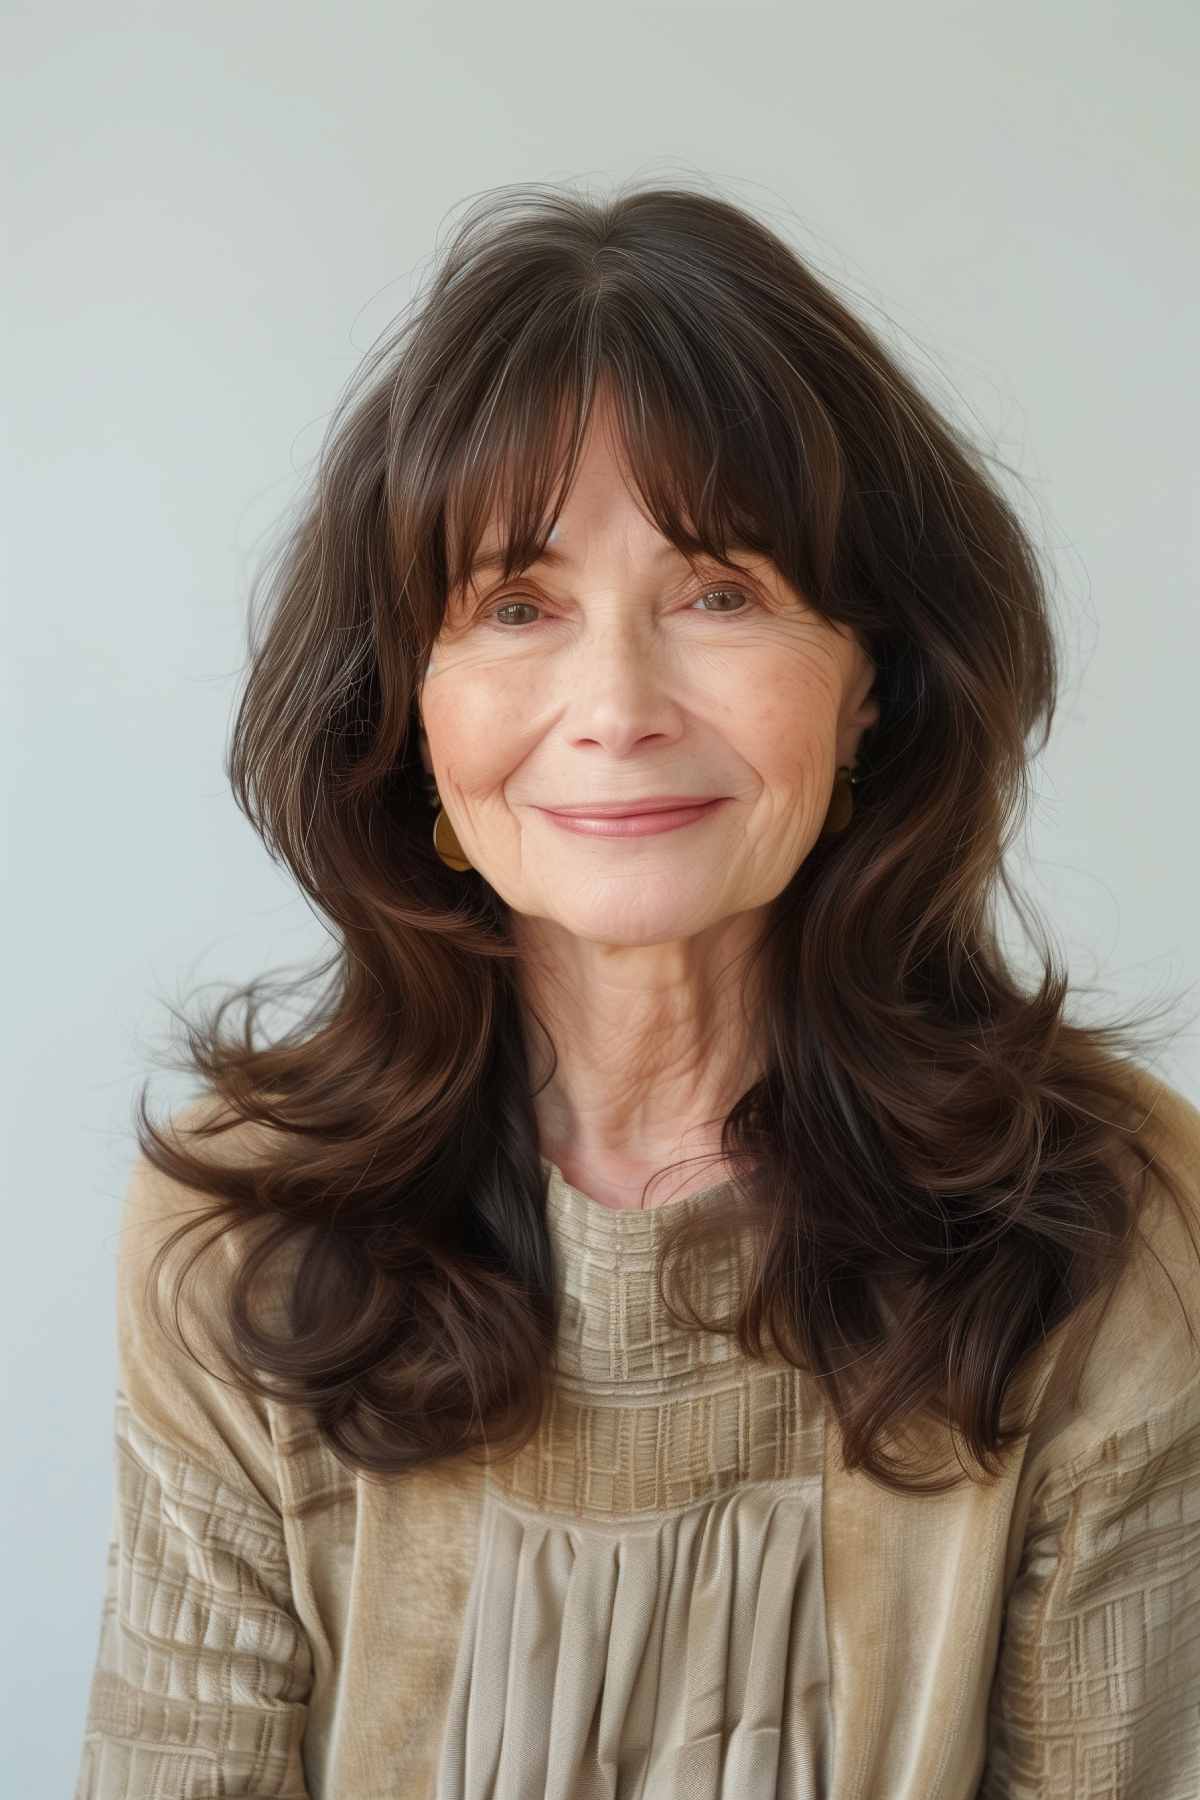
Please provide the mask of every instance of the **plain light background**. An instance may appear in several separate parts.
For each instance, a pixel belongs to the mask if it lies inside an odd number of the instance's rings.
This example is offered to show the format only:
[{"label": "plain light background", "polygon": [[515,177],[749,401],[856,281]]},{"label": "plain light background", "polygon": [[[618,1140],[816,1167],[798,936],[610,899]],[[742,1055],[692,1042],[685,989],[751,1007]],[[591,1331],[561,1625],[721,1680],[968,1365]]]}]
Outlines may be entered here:
[{"label": "plain light background", "polygon": [[[1100,984],[1079,1015],[1180,992],[1180,1034],[1157,1066],[1197,1100],[1196,690],[1200,635],[1195,576],[1198,13],[1182,0],[1116,6],[1097,0],[1009,0],[1009,5],[609,5],[199,4],[4,8],[7,256],[6,697],[6,1347],[2,1737],[6,1791],[34,1798],[71,1792],[97,1635],[110,1507],[116,1220],[133,1147],[130,1106],[171,1026],[162,1002],[326,954],[328,936],[235,809],[221,766],[244,657],[249,583],[270,532],[310,471],[330,409],[370,343],[405,306],[462,206],[482,190],[517,181],[563,183],[600,194],[626,177],[707,185],[773,223],[890,343],[936,398],[1017,473],[1014,492],[1051,568],[1065,662],[1061,708],[1015,868],[1080,983]],[[151,1088],[158,1114],[189,1089],[161,1074]]]}]

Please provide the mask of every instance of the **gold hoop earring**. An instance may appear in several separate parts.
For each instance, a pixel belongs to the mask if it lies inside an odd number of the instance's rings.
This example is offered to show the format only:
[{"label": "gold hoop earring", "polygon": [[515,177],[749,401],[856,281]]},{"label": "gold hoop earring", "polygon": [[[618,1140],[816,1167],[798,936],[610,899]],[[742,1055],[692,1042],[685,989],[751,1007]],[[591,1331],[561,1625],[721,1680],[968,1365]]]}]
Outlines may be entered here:
[{"label": "gold hoop earring", "polygon": [[465,871],[473,866],[465,855],[445,809],[439,805],[433,831],[433,842],[439,856],[447,866],[457,871]]},{"label": "gold hoop earring", "polygon": [[451,821],[441,805],[435,778],[431,772],[427,772],[424,779],[426,792],[431,806],[437,810],[432,835],[436,853],[447,866],[457,871],[465,871],[473,866],[465,854],[453,828]]}]

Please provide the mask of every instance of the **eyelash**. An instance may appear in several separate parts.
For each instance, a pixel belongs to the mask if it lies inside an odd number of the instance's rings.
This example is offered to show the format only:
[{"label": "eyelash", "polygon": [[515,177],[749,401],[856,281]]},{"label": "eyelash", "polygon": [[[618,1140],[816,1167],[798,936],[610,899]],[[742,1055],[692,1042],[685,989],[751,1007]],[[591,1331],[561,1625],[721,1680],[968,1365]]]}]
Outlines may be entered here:
[{"label": "eyelash", "polygon": [[[714,594],[733,594],[746,601],[748,605],[726,614],[713,613],[708,616],[740,617],[756,604],[752,595],[742,588],[723,583],[707,586],[688,603],[687,609]],[[494,624],[493,615],[504,607],[516,605],[537,606],[541,603],[518,596],[507,596],[491,604],[481,616],[493,630],[511,633],[532,628],[527,624],[523,626]]]}]

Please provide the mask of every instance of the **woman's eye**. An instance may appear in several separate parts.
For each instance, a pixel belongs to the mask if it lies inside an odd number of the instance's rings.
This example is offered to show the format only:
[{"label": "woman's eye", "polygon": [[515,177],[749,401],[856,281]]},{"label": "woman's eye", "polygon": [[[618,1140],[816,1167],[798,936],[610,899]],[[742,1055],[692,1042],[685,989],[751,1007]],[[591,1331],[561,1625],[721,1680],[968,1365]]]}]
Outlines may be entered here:
[{"label": "woman's eye", "polygon": [[496,618],[500,613],[509,611],[515,608],[524,607],[536,610],[535,603],[519,600],[510,600],[499,604],[490,611],[489,618]]},{"label": "woman's eye", "polygon": [[[691,606],[699,606],[715,597],[736,602],[734,607],[719,606],[713,610],[719,613],[728,612],[739,612],[745,609],[749,603],[748,597],[744,591],[736,587],[719,586],[709,588],[697,597],[686,610],[691,610]],[[500,630],[514,625],[518,626],[527,622],[522,620],[502,620],[501,615],[510,613],[515,609],[539,610],[537,603],[520,599],[509,599],[495,604],[486,615],[490,622],[495,622]]]},{"label": "woman's eye", "polygon": [[[743,604],[747,603],[747,596],[741,589],[729,587],[708,588],[704,593],[697,597],[696,604],[709,599],[715,595],[719,597],[730,598]],[[729,609],[719,608],[720,612]]]}]

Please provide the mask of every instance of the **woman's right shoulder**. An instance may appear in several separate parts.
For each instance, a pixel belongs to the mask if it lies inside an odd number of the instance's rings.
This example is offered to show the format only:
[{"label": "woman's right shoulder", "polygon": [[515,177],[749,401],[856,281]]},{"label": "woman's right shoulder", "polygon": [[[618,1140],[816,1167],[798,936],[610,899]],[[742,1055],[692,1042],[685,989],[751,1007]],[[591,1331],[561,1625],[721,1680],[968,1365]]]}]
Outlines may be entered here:
[{"label": "woman's right shoulder", "polygon": [[[246,1228],[234,1213],[223,1214],[220,1188],[204,1191],[157,1167],[139,1146],[132,1162],[123,1201],[116,1258],[116,1317],[119,1390],[145,1441],[204,1465],[213,1473],[243,1484],[248,1476],[257,1494],[274,1504],[272,1430],[268,1401],[238,1384],[228,1328],[231,1283],[246,1255]],[[239,1116],[207,1094],[176,1109],[157,1129],[171,1141],[222,1170],[248,1166],[265,1152],[264,1128]],[[230,1128],[216,1135],[196,1133],[220,1117],[231,1121]]]},{"label": "woman's right shoulder", "polygon": [[[222,1097],[206,1092],[179,1105],[164,1121],[155,1121],[156,1130],[170,1145],[208,1165],[216,1172],[247,1168],[270,1155],[273,1133],[257,1121],[243,1117]],[[219,1180],[209,1187],[194,1186],[181,1176],[158,1166],[139,1142],[135,1146],[123,1198],[121,1226],[122,1252],[136,1239],[138,1248],[148,1248],[150,1239],[161,1236],[166,1226],[181,1222],[191,1213],[210,1209],[221,1202]]]}]

